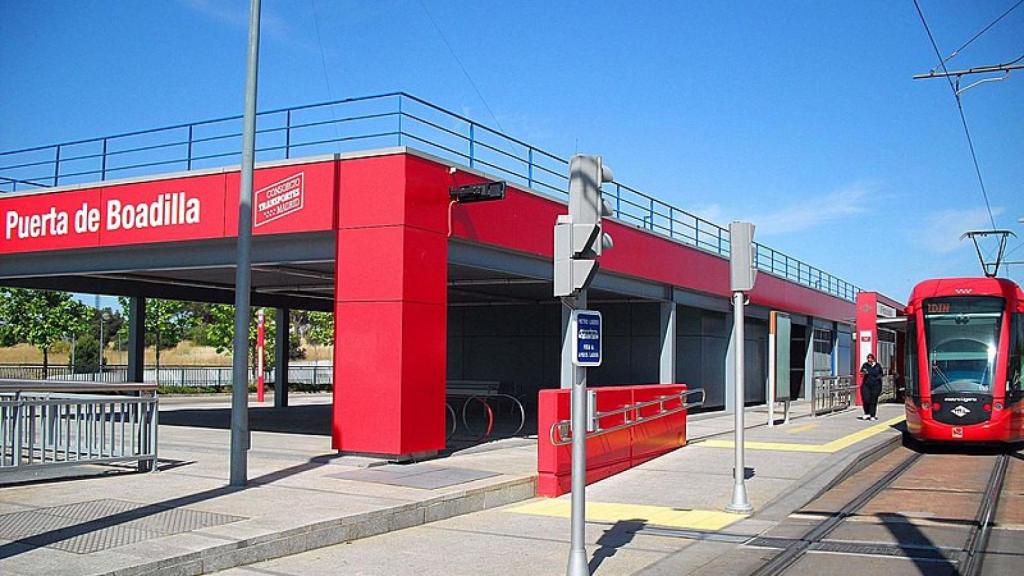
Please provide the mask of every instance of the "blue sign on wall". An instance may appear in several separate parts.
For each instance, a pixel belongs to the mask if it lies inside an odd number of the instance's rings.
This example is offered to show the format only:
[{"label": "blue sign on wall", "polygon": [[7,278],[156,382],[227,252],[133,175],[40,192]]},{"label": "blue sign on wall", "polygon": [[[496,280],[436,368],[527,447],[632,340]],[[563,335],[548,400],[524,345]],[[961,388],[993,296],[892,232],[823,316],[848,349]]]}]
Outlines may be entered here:
[{"label": "blue sign on wall", "polygon": [[585,310],[577,310],[572,312],[571,319],[571,326],[574,342],[573,348],[575,352],[573,356],[573,363],[579,366],[600,366],[602,358],[602,317],[600,312]]}]

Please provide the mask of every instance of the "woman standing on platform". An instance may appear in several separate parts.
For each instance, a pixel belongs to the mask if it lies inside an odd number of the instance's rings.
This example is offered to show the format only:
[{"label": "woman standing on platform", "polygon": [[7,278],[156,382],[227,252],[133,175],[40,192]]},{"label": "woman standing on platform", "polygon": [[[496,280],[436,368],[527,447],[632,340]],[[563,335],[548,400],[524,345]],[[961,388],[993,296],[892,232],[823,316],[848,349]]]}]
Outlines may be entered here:
[{"label": "woman standing on platform", "polygon": [[883,373],[881,365],[877,363],[873,354],[867,354],[867,361],[861,367],[860,372],[863,376],[861,392],[864,414],[857,418],[861,420],[878,420],[876,414],[878,399],[880,395],[882,387],[882,377]]}]

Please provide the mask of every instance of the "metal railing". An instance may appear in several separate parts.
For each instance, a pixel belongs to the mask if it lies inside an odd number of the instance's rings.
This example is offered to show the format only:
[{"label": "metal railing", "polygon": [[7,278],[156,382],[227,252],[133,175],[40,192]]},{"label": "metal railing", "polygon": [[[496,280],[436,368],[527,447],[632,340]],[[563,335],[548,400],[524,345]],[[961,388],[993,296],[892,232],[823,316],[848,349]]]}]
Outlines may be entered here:
[{"label": "metal railing", "polygon": [[[560,198],[567,194],[567,160],[407,93],[397,92],[265,111],[258,114],[256,152],[258,161],[274,160],[379,147],[407,145],[495,175],[519,185]],[[242,115],[4,152],[0,152],[0,193],[175,171],[213,168],[240,162]],[[626,185],[613,182],[604,186],[605,196],[614,209],[613,217],[625,223],[726,258],[729,254],[729,230]],[[827,272],[756,242],[755,265],[761,270],[852,302],[860,288]]]},{"label": "metal railing", "polygon": [[[706,397],[704,389],[696,389],[659,397],[652,400],[627,404],[614,410],[599,412],[594,407],[596,390],[588,390],[588,422],[587,439],[597,437],[684,411],[690,408],[702,406]],[[549,430],[549,439],[552,445],[559,446],[571,444],[572,440],[571,420],[562,420],[552,424]],[[623,422],[606,428],[601,426],[602,419],[623,414]],[[658,406],[658,411],[651,414],[640,414],[643,409]],[[700,394],[700,401],[688,402],[688,397]]]},{"label": "metal railing", "polygon": [[3,379],[0,383],[0,475],[5,471],[131,461],[137,461],[141,470],[155,470],[157,459],[158,403],[155,384],[86,384],[74,382],[35,381]]},{"label": "metal railing", "polygon": [[[50,366],[45,369],[40,365],[0,365],[0,379],[5,378],[43,380],[61,380],[81,382],[129,383],[127,365],[105,365],[103,372],[74,373],[72,369],[65,365]],[[144,371],[143,381],[169,387],[207,387],[230,386],[232,382],[232,368],[216,366],[189,366],[171,365],[159,367],[159,371],[154,367],[147,367]],[[288,381],[290,385],[330,386],[333,382],[333,365],[299,366],[289,366]],[[274,384],[275,376],[273,369],[265,372],[265,383]],[[250,383],[256,381],[255,370],[250,369],[249,374]]]},{"label": "metal railing", "polygon": [[853,405],[853,398],[856,388],[852,376],[815,376],[810,391],[810,402],[811,410],[810,414],[812,417],[846,409]]},{"label": "metal railing", "polygon": [[878,401],[881,402],[893,401],[897,399],[899,390],[897,390],[895,374],[886,374],[882,376],[882,386]]}]

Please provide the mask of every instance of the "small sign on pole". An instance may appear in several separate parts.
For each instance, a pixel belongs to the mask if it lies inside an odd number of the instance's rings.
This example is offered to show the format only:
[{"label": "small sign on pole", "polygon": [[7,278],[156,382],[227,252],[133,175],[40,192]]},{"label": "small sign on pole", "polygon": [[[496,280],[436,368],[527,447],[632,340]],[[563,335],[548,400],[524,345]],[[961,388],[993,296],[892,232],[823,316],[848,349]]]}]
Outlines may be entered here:
[{"label": "small sign on pole", "polygon": [[574,365],[586,367],[596,367],[601,365],[602,357],[602,317],[600,312],[587,310],[575,310],[571,312],[570,325],[573,341],[573,347],[574,353],[572,359]]}]

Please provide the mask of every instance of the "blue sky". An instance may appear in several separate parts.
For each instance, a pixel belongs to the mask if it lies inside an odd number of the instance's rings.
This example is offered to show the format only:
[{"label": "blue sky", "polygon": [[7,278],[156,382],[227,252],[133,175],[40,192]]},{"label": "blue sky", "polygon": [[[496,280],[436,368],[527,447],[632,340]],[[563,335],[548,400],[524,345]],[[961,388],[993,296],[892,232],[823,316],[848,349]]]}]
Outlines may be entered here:
[{"label": "blue sky", "polygon": [[[529,2],[265,0],[259,101],[262,109],[398,90],[410,92],[559,154],[601,153],[623,182],[723,224],[735,218],[758,223],[757,239],[869,289],[878,289],[902,301],[917,280],[940,275],[975,275],[978,267],[972,246],[957,241],[961,231],[989,224],[950,88],[943,80],[913,81],[911,75],[932,69],[936,59],[911,0],[846,2]],[[0,0],[0,151],[240,113],[243,101],[247,0],[173,0],[162,2],[48,2]],[[963,99],[997,224],[1024,233],[1018,218],[1024,217],[1024,73],[965,92]],[[949,53],[1013,4],[1013,0],[957,2],[921,0],[942,52]],[[956,68],[1009,61],[1024,53],[1024,6],[1020,7],[949,63]],[[1010,277],[1024,281],[1024,266],[1017,266]],[[1024,260],[1024,247],[1010,257]]]}]

